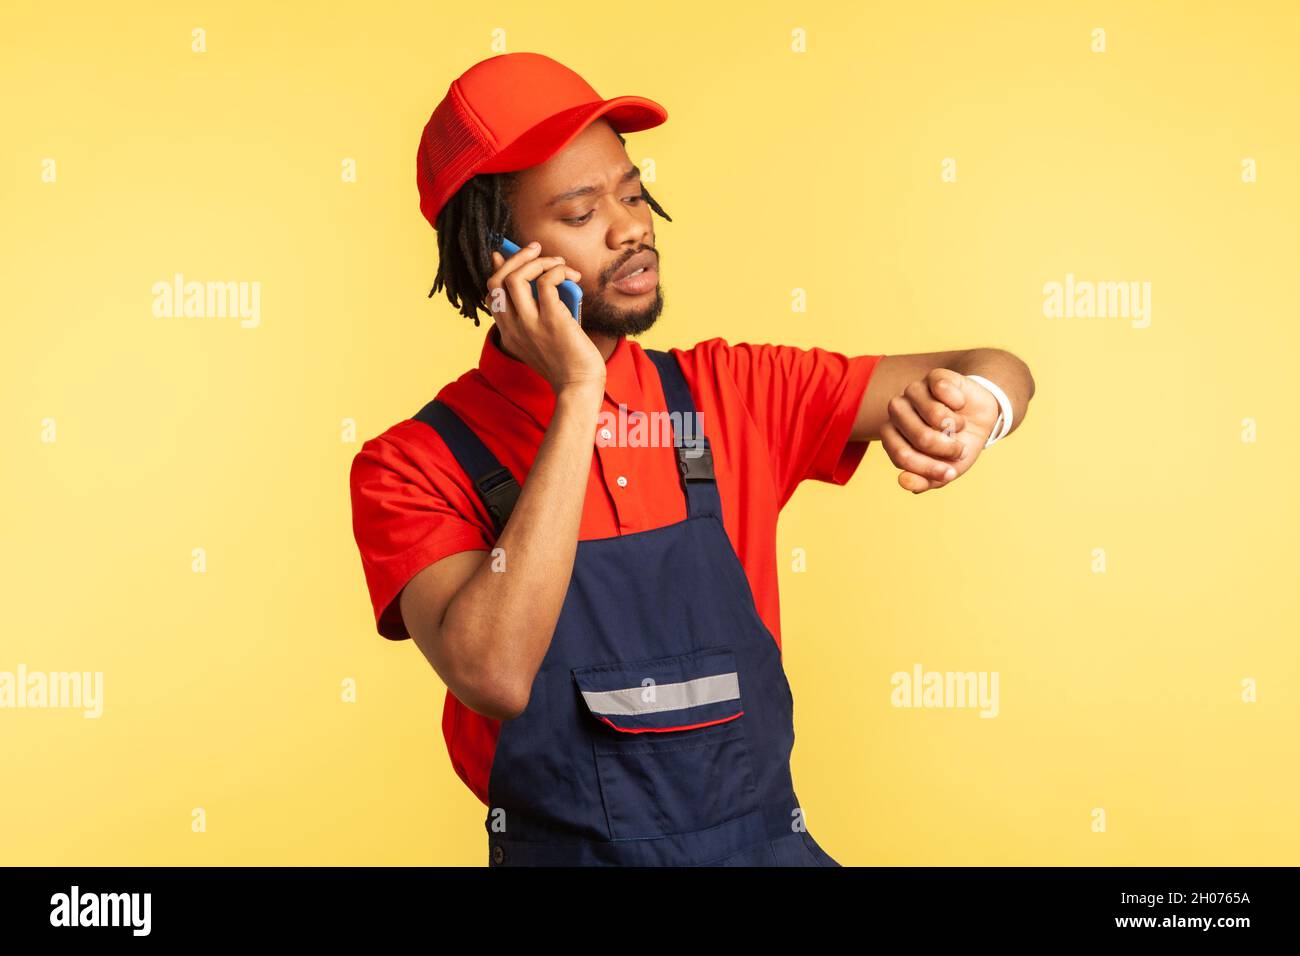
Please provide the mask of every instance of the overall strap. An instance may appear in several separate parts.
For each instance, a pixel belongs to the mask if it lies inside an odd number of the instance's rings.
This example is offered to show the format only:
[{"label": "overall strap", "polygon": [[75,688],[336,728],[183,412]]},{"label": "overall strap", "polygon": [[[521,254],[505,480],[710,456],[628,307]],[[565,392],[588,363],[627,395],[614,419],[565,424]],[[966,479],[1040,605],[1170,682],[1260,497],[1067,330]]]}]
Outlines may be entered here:
[{"label": "overall strap", "polygon": [[705,514],[714,514],[721,518],[721,505],[715,477],[711,447],[698,422],[694,402],[678,361],[670,352],[646,349],[645,353],[651,358],[657,368],[674,429],[674,442],[678,467],[687,501],[688,515],[692,517]]},{"label": "overall strap", "polygon": [[443,402],[434,398],[414,418],[427,424],[439,433],[462,468],[474,483],[478,493],[494,523],[495,533],[499,537],[510,515],[521,489],[517,481],[464,422]]}]

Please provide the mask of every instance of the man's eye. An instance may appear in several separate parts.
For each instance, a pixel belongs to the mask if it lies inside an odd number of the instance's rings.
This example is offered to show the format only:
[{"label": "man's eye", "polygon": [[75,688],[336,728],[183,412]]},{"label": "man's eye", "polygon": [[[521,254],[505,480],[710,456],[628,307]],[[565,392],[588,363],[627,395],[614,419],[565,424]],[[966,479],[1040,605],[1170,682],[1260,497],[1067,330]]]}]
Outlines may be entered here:
[{"label": "man's eye", "polygon": [[[593,214],[590,212],[581,217],[564,218],[562,221],[573,225],[583,225]],[[644,196],[640,195],[625,197],[626,199],[630,200],[634,203],[640,202],[644,200]]]}]

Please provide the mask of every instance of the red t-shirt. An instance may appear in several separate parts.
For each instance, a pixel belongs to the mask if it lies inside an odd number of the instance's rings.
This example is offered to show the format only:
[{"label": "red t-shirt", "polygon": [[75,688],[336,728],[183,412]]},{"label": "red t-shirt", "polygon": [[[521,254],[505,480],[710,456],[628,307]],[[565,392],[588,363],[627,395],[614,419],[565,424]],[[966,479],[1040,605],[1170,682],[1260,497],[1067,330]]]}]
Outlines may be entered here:
[{"label": "red t-shirt", "polygon": [[[879,354],[852,357],[818,348],[728,343],[715,337],[687,349],[670,349],[681,365],[711,447],[726,531],[747,574],[760,616],[781,646],[775,531],[778,513],[805,478],[844,485],[856,470],[870,443],[847,440]],[[424,423],[408,418],[365,442],[352,462],[350,480],[354,530],[379,634],[393,640],[409,639],[397,600],[404,585],[422,569],[455,552],[493,548],[492,523],[473,486],[437,432]],[[640,532],[681,521],[688,515],[673,450],[663,445],[629,442],[638,412],[647,416],[642,435],[652,432],[650,416],[667,409],[655,365],[637,342],[623,336],[608,360],[601,422],[611,434],[596,433],[578,540]],[[534,370],[500,350],[495,326],[488,328],[478,366],[442,388],[436,396],[460,416],[523,486],[554,410],[555,396],[549,384]],[[443,711],[443,729],[453,768],[484,804],[500,721],[469,710],[448,690]]]}]

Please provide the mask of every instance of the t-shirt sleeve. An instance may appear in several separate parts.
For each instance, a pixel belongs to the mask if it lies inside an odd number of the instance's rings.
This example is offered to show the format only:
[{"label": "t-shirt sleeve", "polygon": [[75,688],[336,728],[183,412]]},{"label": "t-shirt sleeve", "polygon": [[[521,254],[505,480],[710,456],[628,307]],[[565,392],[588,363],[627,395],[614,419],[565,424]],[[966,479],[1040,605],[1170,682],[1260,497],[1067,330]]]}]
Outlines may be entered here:
[{"label": "t-shirt sleeve", "polygon": [[[378,631],[383,637],[393,640],[409,639],[397,599],[404,587],[420,570],[455,552],[492,549],[486,518],[476,514],[474,504],[452,470],[440,468],[421,455],[418,461],[413,449],[392,438],[381,436],[367,440],[352,461],[350,480],[353,528]],[[435,435],[429,442],[442,443]]]},{"label": "t-shirt sleeve", "polygon": [[869,441],[848,441],[871,375],[883,355],[850,356],[818,347],[807,349],[792,346],[740,343],[732,345],[720,338],[697,345],[714,365],[715,375],[726,371],[766,443],[782,507],[800,483],[807,478],[842,486],[854,474],[868,447]]}]

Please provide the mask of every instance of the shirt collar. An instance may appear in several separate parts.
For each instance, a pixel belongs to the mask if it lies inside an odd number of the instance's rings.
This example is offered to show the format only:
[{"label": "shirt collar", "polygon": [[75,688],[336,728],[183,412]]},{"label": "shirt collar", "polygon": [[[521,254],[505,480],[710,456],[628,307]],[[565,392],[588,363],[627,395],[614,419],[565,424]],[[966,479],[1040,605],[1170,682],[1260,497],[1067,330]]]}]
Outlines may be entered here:
[{"label": "shirt collar", "polygon": [[[545,429],[554,415],[555,395],[549,383],[537,372],[525,363],[506,354],[499,345],[499,329],[493,323],[485,336],[478,369],[491,387],[520,408]],[[630,412],[646,412],[645,394],[638,372],[638,363],[634,354],[639,347],[622,334],[606,363],[605,399],[616,407],[622,403]]]}]

